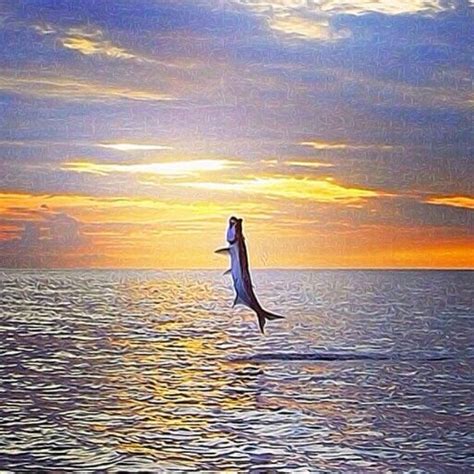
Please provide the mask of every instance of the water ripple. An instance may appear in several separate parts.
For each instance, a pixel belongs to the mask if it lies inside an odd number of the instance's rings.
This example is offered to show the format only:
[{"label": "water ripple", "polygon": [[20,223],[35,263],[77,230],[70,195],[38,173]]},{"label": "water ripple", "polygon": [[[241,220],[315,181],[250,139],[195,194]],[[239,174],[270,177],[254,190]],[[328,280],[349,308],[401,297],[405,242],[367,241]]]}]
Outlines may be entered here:
[{"label": "water ripple", "polygon": [[185,471],[208,470],[291,472],[323,471],[376,472],[415,470],[433,472],[467,472],[473,470],[472,330],[473,272],[256,271],[256,290],[267,308],[286,315],[286,319],[269,323],[267,336],[260,336],[253,313],[241,308],[231,309],[232,293],[228,279],[216,272],[85,271],[0,271],[0,469],[11,470]]}]

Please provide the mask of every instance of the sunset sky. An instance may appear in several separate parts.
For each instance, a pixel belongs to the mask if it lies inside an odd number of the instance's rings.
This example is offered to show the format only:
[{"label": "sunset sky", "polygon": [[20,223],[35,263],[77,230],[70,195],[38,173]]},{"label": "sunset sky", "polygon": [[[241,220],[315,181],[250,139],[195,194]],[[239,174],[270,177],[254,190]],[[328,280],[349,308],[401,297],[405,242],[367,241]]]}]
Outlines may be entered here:
[{"label": "sunset sky", "polygon": [[0,267],[48,267],[221,268],[227,263],[212,251],[223,244],[227,221],[230,215],[242,216],[253,267],[474,267],[472,120],[472,11],[470,1],[432,0],[166,0],[57,0],[43,1],[0,1]]}]

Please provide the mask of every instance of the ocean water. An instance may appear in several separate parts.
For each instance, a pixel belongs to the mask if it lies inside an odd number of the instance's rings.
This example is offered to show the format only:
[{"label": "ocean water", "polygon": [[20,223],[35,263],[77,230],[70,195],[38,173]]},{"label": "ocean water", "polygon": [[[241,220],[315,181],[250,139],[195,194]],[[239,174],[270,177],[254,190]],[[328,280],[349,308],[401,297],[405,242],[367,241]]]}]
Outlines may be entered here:
[{"label": "ocean water", "polygon": [[6,470],[150,470],[156,472],[209,470],[283,472],[470,472],[474,470],[473,402],[474,322],[474,271],[254,271],[255,290],[265,308],[287,316],[285,320],[268,322],[266,336],[259,335],[254,314],[243,307],[232,309],[233,294],[230,279],[216,271],[0,271],[0,468]]}]

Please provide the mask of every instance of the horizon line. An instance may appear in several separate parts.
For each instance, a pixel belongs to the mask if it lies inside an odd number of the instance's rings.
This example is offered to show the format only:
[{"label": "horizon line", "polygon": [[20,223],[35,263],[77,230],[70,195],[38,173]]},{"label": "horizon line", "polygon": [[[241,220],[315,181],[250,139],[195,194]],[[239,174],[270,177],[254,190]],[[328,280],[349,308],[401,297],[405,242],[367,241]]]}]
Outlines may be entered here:
[{"label": "horizon line", "polygon": [[[281,271],[372,271],[474,271],[474,267],[255,267],[251,270],[262,271],[274,270]],[[210,267],[166,267],[162,268],[152,267],[4,267],[0,266],[0,271],[9,270],[22,270],[63,271],[88,270],[101,271],[99,270],[108,271],[175,271],[193,270],[196,271],[219,271],[223,270],[222,268]]]}]

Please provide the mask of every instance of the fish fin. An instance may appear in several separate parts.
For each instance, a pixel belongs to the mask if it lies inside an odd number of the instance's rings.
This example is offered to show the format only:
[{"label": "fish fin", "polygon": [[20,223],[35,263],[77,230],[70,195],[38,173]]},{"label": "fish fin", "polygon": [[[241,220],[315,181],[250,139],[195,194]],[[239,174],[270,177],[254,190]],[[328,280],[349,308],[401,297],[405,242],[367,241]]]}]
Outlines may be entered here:
[{"label": "fish fin", "polygon": [[283,316],[269,312],[265,310],[263,310],[263,313],[266,319],[270,320],[283,319],[284,319],[284,316]]},{"label": "fish fin", "polygon": [[259,325],[261,333],[264,334],[264,328],[267,320],[285,319],[284,318],[283,316],[272,313],[269,312],[263,309],[261,309],[261,310],[257,312],[258,320]]},{"label": "fish fin", "polygon": [[222,248],[215,250],[215,253],[221,254],[225,254],[230,252],[230,249],[228,248]]},{"label": "fish fin", "polygon": [[223,275],[227,275],[231,273],[232,269],[230,269],[226,270],[223,274]]},{"label": "fish fin", "polygon": [[235,297],[233,304],[233,308],[234,307],[238,304],[246,305],[246,303],[240,298],[238,294]]},{"label": "fish fin", "polygon": [[263,313],[262,312],[258,312],[260,313],[257,313],[258,321],[260,330],[262,334],[265,334],[264,329],[266,323],[266,319]]}]

